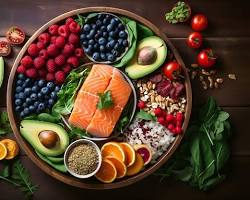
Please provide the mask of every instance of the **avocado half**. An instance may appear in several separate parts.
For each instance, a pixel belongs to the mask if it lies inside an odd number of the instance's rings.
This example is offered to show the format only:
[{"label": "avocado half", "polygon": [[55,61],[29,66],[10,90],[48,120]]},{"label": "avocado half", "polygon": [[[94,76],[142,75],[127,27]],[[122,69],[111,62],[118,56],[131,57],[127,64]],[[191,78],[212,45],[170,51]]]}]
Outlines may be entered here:
[{"label": "avocado half", "polygon": [[[31,145],[35,150],[42,154],[46,156],[56,156],[62,154],[66,149],[69,144],[69,138],[67,132],[59,125],[48,122],[39,121],[35,120],[23,120],[22,122],[21,120],[20,130],[21,134]],[[59,138],[58,142],[56,144],[53,148],[47,148],[40,142],[39,137],[39,133],[45,130],[50,130],[56,132]]]},{"label": "avocado half", "polygon": [[[167,54],[167,47],[165,43],[160,37],[155,36],[151,36],[145,38],[140,41],[137,47],[136,52],[133,58],[126,68],[125,69],[125,70],[129,77],[133,79],[137,79],[145,76],[151,73],[160,67],[164,62],[166,58]],[[139,64],[138,61],[138,52],[144,47],[151,47],[155,48],[156,52],[156,56],[157,56],[155,60],[152,64],[144,65]]]}]

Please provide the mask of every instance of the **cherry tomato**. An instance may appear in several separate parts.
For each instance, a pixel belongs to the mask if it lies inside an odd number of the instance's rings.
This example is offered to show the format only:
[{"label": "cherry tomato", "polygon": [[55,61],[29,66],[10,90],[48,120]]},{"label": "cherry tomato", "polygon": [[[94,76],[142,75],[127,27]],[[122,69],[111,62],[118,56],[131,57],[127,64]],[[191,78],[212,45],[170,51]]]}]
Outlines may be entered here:
[{"label": "cherry tomato", "polygon": [[171,80],[178,78],[178,77],[181,72],[181,68],[180,64],[174,61],[170,62],[166,63],[167,64],[163,67],[163,71],[166,77]]},{"label": "cherry tomato", "polygon": [[201,14],[198,14],[194,16],[191,21],[191,26],[193,30],[197,31],[201,31],[205,29],[207,27],[208,23],[207,17]]},{"label": "cherry tomato", "polygon": [[194,32],[190,34],[187,39],[187,44],[189,47],[197,49],[198,48],[202,45],[203,39],[202,35],[198,32]]},{"label": "cherry tomato", "polygon": [[19,28],[15,26],[12,27],[7,31],[6,36],[7,40],[12,44],[20,44],[24,42],[25,38],[25,33]]},{"label": "cherry tomato", "polygon": [[216,60],[216,59],[213,54],[212,49],[204,49],[206,50],[202,50],[198,55],[198,63],[201,67],[208,68],[212,67],[215,64]]},{"label": "cherry tomato", "polygon": [[10,54],[11,50],[10,44],[8,42],[4,41],[0,41],[0,56],[8,56]]}]

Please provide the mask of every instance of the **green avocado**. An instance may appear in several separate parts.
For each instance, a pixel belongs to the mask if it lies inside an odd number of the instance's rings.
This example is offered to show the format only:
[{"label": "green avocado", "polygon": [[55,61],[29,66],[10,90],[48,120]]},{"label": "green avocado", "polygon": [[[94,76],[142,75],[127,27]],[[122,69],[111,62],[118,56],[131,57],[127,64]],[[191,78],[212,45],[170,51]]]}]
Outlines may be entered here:
[{"label": "green avocado", "polygon": [[0,57],[0,89],[1,87],[3,82],[4,74],[4,62],[3,57]]},{"label": "green avocado", "polygon": [[[63,128],[62,126],[53,123],[41,121],[33,120],[23,120],[22,122],[21,120],[20,130],[21,134],[31,145],[36,151],[46,156],[57,156],[63,153],[66,149],[69,144],[69,138],[67,133]],[[57,139],[55,144],[51,147],[47,147],[40,141],[39,134],[45,131],[51,131],[57,134]]]},{"label": "green avocado", "polygon": [[[125,69],[125,70],[129,77],[133,79],[137,79],[145,76],[151,73],[160,67],[164,62],[166,58],[167,54],[167,47],[165,43],[160,37],[155,36],[151,36],[145,38],[140,41],[137,47],[136,52],[133,58],[126,68]],[[143,48],[145,50],[146,48],[146,51],[142,52]]]}]

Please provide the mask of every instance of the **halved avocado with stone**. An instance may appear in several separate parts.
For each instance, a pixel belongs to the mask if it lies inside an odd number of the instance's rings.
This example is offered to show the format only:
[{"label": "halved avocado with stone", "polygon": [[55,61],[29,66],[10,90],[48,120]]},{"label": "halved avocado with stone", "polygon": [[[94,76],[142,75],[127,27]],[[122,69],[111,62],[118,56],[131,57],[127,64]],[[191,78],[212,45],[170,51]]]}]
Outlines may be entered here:
[{"label": "halved avocado with stone", "polygon": [[151,73],[160,67],[164,62],[166,58],[167,54],[167,48],[165,42],[160,38],[156,36],[152,36],[145,38],[139,42],[136,52],[132,60],[128,65],[125,70],[129,77],[133,79],[137,79],[145,76]]},{"label": "halved avocado with stone", "polygon": [[63,128],[62,126],[53,123],[34,120],[23,120],[22,122],[21,120],[20,130],[21,134],[31,145],[35,150],[42,154],[46,156],[57,156],[63,153],[66,149],[69,144],[69,138],[67,133]]}]

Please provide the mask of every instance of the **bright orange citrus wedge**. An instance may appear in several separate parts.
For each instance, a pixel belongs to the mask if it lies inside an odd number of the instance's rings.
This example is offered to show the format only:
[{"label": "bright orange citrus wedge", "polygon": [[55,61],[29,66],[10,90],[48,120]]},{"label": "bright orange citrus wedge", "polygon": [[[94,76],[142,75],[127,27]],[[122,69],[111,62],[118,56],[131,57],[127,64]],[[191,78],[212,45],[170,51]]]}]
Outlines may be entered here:
[{"label": "bright orange citrus wedge", "polygon": [[7,150],[6,146],[2,143],[0,141],[0,160],[3,160],[7,155]]},{"label": "bright orange citrus wedge", "polygon": [[102,146],[101,151],[102,155],[104,158],[108,156],[112,156],[117,158],[118,159],[123,162],[125,162],[126,158],[125,154],[122,148],[118,143],[114,142],[109,142],[107,143],[106,143]]},{"label": "bright orange citrus wedge", "polygon": [[136,174],[140,172],[142,169],[144,165],[144,162],[142,156],[138,153],[136,151],[136,158],[135,163],[131,166],[127,168],[127,176],[131,176]]},{"label": "bright orange citrus wedge", "polygon": [[116,169],[117,173],[117,177],[115,178],[122,178],[126,175],[127,171],[127,168],[125,164],[115,157],[113,156],[107,156],[106,159],[110,160],[114,165]]},{"label": "bright orange citrus wedge", "polygon": [[126,159],[125,162],[126,166],[129,167],[134,164],[136,157],[134,148],[129,144],[125,142],[122,142],[118,144],[122,147],[122,148],[125,154]]},{"label": "bright orange citrus wedge", "polygon": [[117,171],[115,165],[109,160],[105,158],[102,161],[102,162],[101,166],[99,170],[95,175],[96,178],[100,181],[104,183],[109,183],[113,182],[116,178],[117,176]]}]

